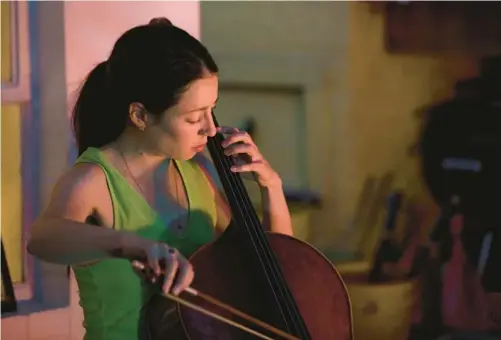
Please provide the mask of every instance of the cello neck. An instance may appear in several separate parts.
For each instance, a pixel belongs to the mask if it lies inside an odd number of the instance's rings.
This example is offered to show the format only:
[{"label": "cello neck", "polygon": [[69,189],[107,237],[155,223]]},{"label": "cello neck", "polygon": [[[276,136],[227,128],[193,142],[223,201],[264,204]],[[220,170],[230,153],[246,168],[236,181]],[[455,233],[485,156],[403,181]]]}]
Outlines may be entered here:
[{"label": "cello neck", "polygon": [[[233,158],[225,155],[221,144],[225,140],[222,134],[218,133],[213,137],[209,138],[208,147],[228,200],[232,215],[233,225],[240,230],[245,229],[243,236],[244,241],[250,247],[245,250],[249,250],[254,260],[256,276],[261,278],[273,298],[273,305],[277,306],[277,317],[279,316],[288,333],[299,337],[304,340],[310,339],[309,333],[281,270],[277,259],[268,241],[266,233],[263,229],[240,175],[231,171],[231,167],[235,164]],[[212,114],[215,126],[219,126],[213,112]]]},{"label": "cello neck", "polygon": [[[246,228],[251,238],[266,238],[265,234],[253,205],[242,180],[239,174],[231,171],[230,169],[235,163],[233,158],[225,155],[221,145],[224,140],[222,133],[217,133],[214,137],[210,137],[208,141],[208,148],[216,169],[219,175],[222,185],[227,197],[235,224]],[[219,126],[214,115],[213,116],[214,122],[217,128]]]}]

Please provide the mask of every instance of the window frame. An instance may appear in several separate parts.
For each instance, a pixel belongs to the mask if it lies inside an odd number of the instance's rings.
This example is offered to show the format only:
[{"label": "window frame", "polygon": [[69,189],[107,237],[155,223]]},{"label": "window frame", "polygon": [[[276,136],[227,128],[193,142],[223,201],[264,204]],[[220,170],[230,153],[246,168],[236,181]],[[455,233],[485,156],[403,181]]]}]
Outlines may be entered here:
[{"label": "window frame", "polygon": [[11,19],[11,42],[12,46],[11,55],[12,80],[9,82],[2,82],[2,104],[22,103],[30,100],[31,96],[30,61],[30,40],[28,7],[28,3],[14,1],[16,2],[9,2]]},{"label": "window frame", "polygon": [[21,144],[22,212],[22,255],[24,279],[22,283],[14,283],[14,292],[17,303],[17,311],[9,313],[2,314],[2,319],[60,308],[68,307],[70,303],[70,284],[66,266],[52,264],[41,261],[28,254],[26,248],[30,226],[39,213],[42,199],[41,194],[41,182],[43,174],[40,174],[40,147],[42,136],[40,129],[42,120],[42,113],[40,108],[41,94],[37,87],[40,83],[40,71],[38,65],[40,38],[38,30],[41,15],[40,6],[37,2],[16,2],[9,3],[12,7],[13,37],[13,65],[17,65],[17,70],[13,70],[12,82],[2,85],[2,104],[17,104],[21,106]]}]

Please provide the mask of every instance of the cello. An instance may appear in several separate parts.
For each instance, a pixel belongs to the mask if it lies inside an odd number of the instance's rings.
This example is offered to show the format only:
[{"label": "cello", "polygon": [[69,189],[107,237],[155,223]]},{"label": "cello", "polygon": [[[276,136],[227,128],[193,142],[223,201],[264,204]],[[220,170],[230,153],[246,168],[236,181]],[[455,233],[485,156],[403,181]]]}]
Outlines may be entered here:
[{"label": "cello", "polygon": [[[353,340],[353,330],[350,300],[342,278],[328,259],[312,246],[291,236],[265,231],[252,204],[240,175],[229,170],[234,163],[234,158],[225,155],[221,144],[225,138],[222,134],[218,133],[208,139],[208,148],[224,189],[232,214],[232,221],[223,233],[213,242],[203,246],[189,258],[196,274],[191,286],[177,297],[167,294],[167,298],[177,301],[178,311],[185,335],[189,340],[206,340],[210,339],[227,340],[276,339],[327,340]],[[214,124],[219,126],[213,113]],[[152,329],[160,325],[148,325]]]}]

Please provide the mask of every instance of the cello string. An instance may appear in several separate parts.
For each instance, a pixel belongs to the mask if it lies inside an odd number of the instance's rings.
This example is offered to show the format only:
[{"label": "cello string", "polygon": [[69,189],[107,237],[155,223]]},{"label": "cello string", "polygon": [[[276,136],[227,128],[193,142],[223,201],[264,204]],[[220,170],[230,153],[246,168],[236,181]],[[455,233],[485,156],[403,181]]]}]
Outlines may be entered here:
[{"label": "cello string", "polygon": [[[260,244],[264,254],[267,258],[266,264],[271,265],[271,274],[275,280],[283,301],[284,300],[289,313],[289,318],[293,314],[293,322],[295,327],[298,327],[297,323],[304,325],[302,322],[302,318],[294,304],[294,300],[282,274],[277,260],[274,256],[271,248],[267,240],[266,235],[256,214],[252,204],[241,179],[238,173],[229,172],[224,174],[234,183],[231,187],[236,189],[240,195],[240,200],[243,201],[243,206],[246,211],[246,216],[250,217],[252,221],[254,230],[257,237],[257,242]],[[232,158],[225,155],[221,147],[217,149],[224,154],[220,158],[225,161],[226,165],[225,169],[229,169],[233,162]],[[217,126],[217,120],[213,114],[214,121]],[[259,249],[256,250],[259,257]],[[221,141],[218,141],[218,143],[222,142],[221,135],[220,136]]]},{"label": "cello string", "polygon": [[[254,224],[259,223],[256,216],[255,211],[251,208],[244,204],[245,203],[244,196],[242,192],[242,183],[238,181],[239,175],[235,173],[231,172],[230,168],[233,164],[232,159],[224,155],[224,151],[216,146],[221,143],[223,139],[219,136],[214,144],[217,154],[217,161],[222,165],[221,167],[226,171],[223,171],[223,176],[229,184],[229,189],[234,196],[242,217],[244,223],[247,224],[246,218],[250,218]],[[265,234],[262,228],[248,228],[248,231],[257,236],[252,240],[257,241],[263,250],[264,251],[263,245],[259,237],[261,233],[264,238]]]},{"label": "cello string", "polygon": [[[269,273],[273,278],[278,289],[272,289],[275,296],[275,290],[279,292],[289,313],[289,319],[292,315],[292,322],[297,330],[298,326],[296,322],[301,320],[301,316],[298,313],[297,308],[290,308],[294,301],[287,287],[284,279],[281,273],[277,262],[272,253],[266,238],[266,234],[262,228],[248,196],[243,193],[245,188],[238,174],[231,172],[223,172],[226,180],[234,183],[229,183],[232,191],[236,189],[237,193],[233,192],[237,202],[241,204],[240,208],[241,212],[246,211],[246,216],[251,218],[253,226],[252,230],[248,230],[255,235],[254,247],[259,257],[260,252],[256,244],[256,240],[262,250],[263,255],[268,258],[266,262],[260,259],[263,267],[267,265],[271,267],[271,272],[266,273],[266,268],[263,268],[268,281],[270,281]],[[232,159],[224,154],[221,147],[216,147],[223,141],[220,134],[217,142],[215,150],[219,152],[217,156],[219,163],[227,163],[221,168],[225,169],[230,169],[232,163]],[[281,311],[285,322],[288,321],[282,309]],[[214,116],[214,121],[217,127],[217,122]],[[279,303],[278,297],[275,297]],[[240,199],[237,194],[238,192]],[[246,222],[244,217],[244,222]],[[279,304],[280,309],[281,305]]]},{"label": "cello string", "polygon": [[[224,171],[219,174],[223,183],[226,181],[229,185],[228,192],[234,196],[235,204],[237,202],[238,210],[233,212],[237,214],[240,212],[242,215],[241,221],[246,224],[246,229],[250,234],[251,241],[258,255],[258,257],[264,270],[264,274],[269,283],[273,288],[272,278],[270,278],[266,269],[266,265],[270,261],[264,261],[260,255],[259,247],[265,254],[265,250],[259,236],[258,230],[247,225],[247,221],[245,217],[251,217],[251,214],[246,214],[244,210],[238,204],[242,205],[241,200],[243,199],[234,191],[238,189],[238,184],[233,175],[237,175],[233,173],[228,174],[226,171],[233,165],[231,161],[218,146],[222,142],[222,138],[213,137],[215,138],[208,141],[213,145],[214,152],[216,153],[213,158],[213,161],[218,163]],[[281,313],[285,318],[285,315],[279,302],[278,305]],[[277,302],[281,301],[276,295]],[[275,295],[275,289],[272,289],[273,294]],[[273,277],[273,278],[276,283],[276,277]]]},{"label": "cello string", "polygon": [[[279,292],[283,301],[289,313],[289,317],[293,318],[292,322],[297,330],[298,328],[298,322],[303,327],[302,332],[305,333],[304,324],[298,310],[294,304],[294,300],[287,286],[276,259],[273,255],[272,251],[267,241],[266,235],[256,214],[252,204],[248,195],[245,195],[246,190],[239,174],[231,172],[225,172],[226,177],[233,182],[231,189],[236,189],[240,195],[240,199],[236,197],[237,202],[243,201],[243,206],[246,211],[246,216],[251,218],[256,238],[257,243],[261,246],[263,254],[268,258],[263,264],[263,268],[266,264],[271,267],[271,275],[277,285],[277,289],[273,289],[274,295],[278,302],[278,298],[275,293],[275,290]],[[219,152],[220,160],[227,164],[223,169],[230,169],[233,159],[225,155],[222,148],[216,148]],[[218,144],[223,141],[220,134]],[[285,315],[281,309],[285,322],[287,323]],[[213,116],[215,124],[217,125],[217,119]],[[266,268],[264,268],[268,280],[270,279],[266,273]],[[259,249],[256,249],[259,258]]]},{"label": "cello string", "polygon": [[246,211],[247,215],[251,217],[251,225],[253,230],[256,235],[257,242],[261,249],[256,249],[257,255],[265,258],[263,261],[268,271],[269,275],[273,280],[272,291],[279,304],[278,305],[284,318],[284,322],[289,330],[292,327],[297,330],[298,326],[293,314],[294,314],[294,308],[291,308],[291,304],[294,303],[290,295],[287,294],[284,278],[280,271],[278,263],[268,242],[266,234],[259,220],[258,220],[249,197],[241,192],[247,189],[238,181],[237,189],[243,197],[244,201],[247,201],[247,204],[242,204]]},{"label": "cello string", "polygon": [[[230,189],[231,193],[235,196],[236,203],[238,203],[238,209],[242,216],[243,221],[246,225],[249,222],[256,224],[256,221],[248,221],[249,218],[254,220],[255,216],[250,210],[250,208],[244,204],[244,201],[240,186],[237,179],[235,177],[239,175],[232,172],[229,173],[225,172],[221,175],[223,175],[224,179],[230,183]],[[262,252],[265,256],[269,257],[265,250],[264,246],[259,234],[263,234],[263,237],[265,237],[264,231],[260,228],[252,228],[251,226],[247,226],[247,230],[251,233],[252,240],[254,244],[254,247],[259,254]],[[230,158],[223,154],[221,155],[222,151],[218,150],[218,157],[217,161],[220,163],[224,163],[223,166],[224,169],[229,169],[233,164]],[[268,261],[262,264],[264,266]],[[219,140],[215,143],[219,144]],[[266,271],[264,275],[267,275]],[[259,250],[261,247],[262,251]]]}]

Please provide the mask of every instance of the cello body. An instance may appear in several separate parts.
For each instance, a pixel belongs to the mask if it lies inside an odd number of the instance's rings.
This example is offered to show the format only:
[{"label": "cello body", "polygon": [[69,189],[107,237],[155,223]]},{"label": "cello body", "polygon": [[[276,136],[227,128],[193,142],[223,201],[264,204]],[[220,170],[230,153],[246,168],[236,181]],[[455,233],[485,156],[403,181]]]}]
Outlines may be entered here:
[{"label": "cello body", "polygon": [[[281,267],[282,272],[309,331],[312,340],[351,340],[353,336],[351,307],[348,293],[341,277],[330,261],[312,246],[291,236],[271,232],[267,232],[267,238]],[[196,275],[192,286],[246,313],[281,329],[286,329],[277,316],[276,306],[270,305],[273,293],[265,280],[247,265],[253,261],[246,257],[239,239],[238,231],[231,226],[215,241],[199,249],[190,259],[194,267]],[[227,325],[191,309],[178,305],[182,323],[189,340],[240,340],[257,338],[238,329]],[[191,301],[228,318],[240,321],[238,318],[203,301],[190,297]],[[269,334],[270,338],[277,339],[275,335]],[[259,330],[265,334],[266,330]]]},{"label": "cello body", "polygon": [[[353,336],[351,307],[348,292],[341,277],[329,260],[313,247],[291,236],[264,231],[239,174],[230,170],[236,159],[225,155],[221,145],[225,137],[219,133],[208,139],[208,147],[225,192],[232,215],[232,221],[226,230],[213,242],[203,246],[189,258],[194,268],[195,276],[192,288],[285,333],[290,338],[305,340],[351,340]],[[178,311],[184,331],[183,336],[160,330],[165,327],[162,316],[171,313],[159,303],[157,310],[146,324],[148,329],[156,329],[157,339],[174,340],[187,338],[191,340],[244,340],[259,339],[257,335],[217,320],[213,317],[179,304]],[[262,329],[254,323],[246,322],[233,313],[197,296],[192,296],[183,291],[180,298],[219,316],[230,320],[260,333],[260,338],[281,339],[270,328]],[[216,118],[213,114],[214,124],[218,126]]]}]

